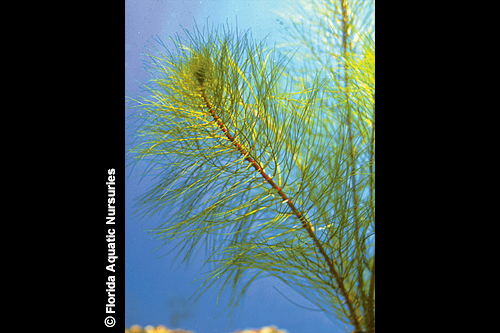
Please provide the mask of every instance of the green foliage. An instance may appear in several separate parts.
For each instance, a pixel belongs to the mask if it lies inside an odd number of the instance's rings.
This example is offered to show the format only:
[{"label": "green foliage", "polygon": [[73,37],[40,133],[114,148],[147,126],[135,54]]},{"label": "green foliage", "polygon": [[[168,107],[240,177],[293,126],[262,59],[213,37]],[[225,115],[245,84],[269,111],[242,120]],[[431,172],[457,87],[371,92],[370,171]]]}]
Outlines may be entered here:
[{"label": "green foliage", "polygon": [[[356,4],[350,7],[345,1],[335,1],[338,5],[324,9],[325,17],[341,18],[328,23],[338,22],[337,35],[328,36],[340,42],[315,53],[312,36],[296,24],[296,33],[313,52],[306,57],[299,52],[305,70],[290,67],[289,59],[266,47],[264,42],[254,42],[248,32],[240,32],[225,26],[204,31],[185,32],[188,39],[174,38],[175,51],[171,51],[160,42],[161,50],[155,49],[148,68],[153,78],[146,87],[150,95],[131,99],[140,110],[134,123],[136,139],[130,153],[136,161],[148,161],[148,172],[156,177],[156,184],[138,199],[138,215],[145,216],[167,210],[163,223],[152,231],[161,241],[175,243],[178,255],[184,254],[183,262],[189,260],[195,250],[203,245],[207,255],[207,270],[200,293],[218,283],[221,290],[230,286],[234,293],[229,307],[233,309],[241,300],[252,281],[262,276],[274,276],[285,282],[324,311],[335,315],[358,330],[374,331],[375,325],[375,263],[374,244],[375,222],[375,116],[374,41],[370,34],[355,34],[356,22]],[[359,42],[355,47],[351,46],[354,38]]]}]

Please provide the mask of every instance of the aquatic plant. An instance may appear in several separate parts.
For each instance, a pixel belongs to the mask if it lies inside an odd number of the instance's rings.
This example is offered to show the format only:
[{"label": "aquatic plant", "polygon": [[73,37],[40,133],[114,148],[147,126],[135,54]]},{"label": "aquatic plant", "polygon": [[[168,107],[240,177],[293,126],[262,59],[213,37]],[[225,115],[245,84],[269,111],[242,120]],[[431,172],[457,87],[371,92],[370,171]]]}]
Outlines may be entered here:
[{"label": "aquatic plant", "polygon": [[[273,276],[280,279],[327,313],[332,314],[359,332],[375,330],[375,112],[374,41],[369,34],[355,34],[356,3],[352,7],[343,0],[332,2],[329,25],[339,24],[330,39],[338,41],[337,50],[333,44],[300,60],[308,70],[293,69],[290,58],[252,39],[251,33],[223,26],[185,31],[186,38],[174,37],[175,50],[169,50],[161,40],[156,41],[161,48],[153,48],[148,67],[153,79],[145,86],[149,95],[130,99],[140,111],[135,114],[134,130],[136,138],[130,154],[137,162],[148,161],[146,172],[155,176],[155,186],[138,198],[138,215],[146,216],[165,211],[162,224],[150,231],[166,243],[173,243],[185,262],[203,245],[207,255],[207,267],[200,294],[218,283],[222,289],[230,286],[233,292],[229,308],[237,306],[254,280],[262,276]],[[304,37],[306,32],[295,23],[295,32]],[[307,47],[315,48],[309,38]],[[353,46],[355,36],[359,45]]]}]

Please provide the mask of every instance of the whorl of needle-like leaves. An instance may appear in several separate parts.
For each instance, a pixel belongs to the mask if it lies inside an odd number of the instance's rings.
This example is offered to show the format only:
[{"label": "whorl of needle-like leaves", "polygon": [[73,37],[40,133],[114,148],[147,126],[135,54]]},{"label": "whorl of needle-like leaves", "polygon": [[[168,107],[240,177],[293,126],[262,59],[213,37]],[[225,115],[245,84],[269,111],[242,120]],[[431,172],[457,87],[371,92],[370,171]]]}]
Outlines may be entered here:
[{"label": "whorl of needle-like leaves", "polygon": [[[352,253],[356,253],[365,270],[375,265],[371,256],[374,227],[374,187],[372,167],[374,162],[374,137],[369,126],[359,127],[358,131],[348,131],[349,124],[342,116],[342,102],[335,103],[322,96],[320,87],[327,85],[318,74],[306,82],[299,78],[283,76],[286,61],[273,50],[266,49],[264,42],[254,42],[249,33],[240,33],[225,26],[205,31],[186,32],[187,39],[174,38],[175,52],[160,41],[162,48],[152,55],[149,69],[153,78],[147,88],[151,95],[135,99],[141,121],[135,129],[136,140],[130,154],[137,160],[150,162],[147,171],[157,178],[155,185],[138,199],[138,214],[145,216],[162,213],[162,224],[151,231],[166,242],[173,242],[184,254],[187,261],[203,242],[211,268],[207,270],[201,292],[219,281],[223,287],[233,285],[234,296],[229,306],[238,304],[251,282],[263,274],[276,277],[287,283],[327,313],[339,311],[357,320],[359,303],[351,291],[358,282],[353,276]],[[350,112],[362,112],[353,119],[368,119],[374,125],[374,113],[369,103]],[[352,149],[351,132],[360,137],[360,146]],[[356,174],[356,192],[351,188]],[[353,206],[353,198],[360,198]],[[362,238],[363,244],[354,243]]]},{"label": "whorl of needle-like leaves", "polygon": [[200,89],[204,87],[206,80],[210,80],[213,70],[213,64],[209,55],[197,55],[191,59],[189,65],[191,71],[199,85]]}]

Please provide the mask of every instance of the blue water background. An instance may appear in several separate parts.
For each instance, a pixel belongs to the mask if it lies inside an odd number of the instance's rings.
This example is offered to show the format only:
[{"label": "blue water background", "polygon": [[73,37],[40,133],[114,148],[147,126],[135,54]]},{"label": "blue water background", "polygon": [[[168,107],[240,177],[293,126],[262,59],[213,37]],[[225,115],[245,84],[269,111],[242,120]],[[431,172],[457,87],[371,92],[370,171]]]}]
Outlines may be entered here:
[{"label": "blue water background", "polygon": [[[187,269],[171,267],[171,256],[162,256],[170,250],[168,246],[160,247],[162,243],[143,230],[158,225],[158,221],[151,220],[142,225],[132,218],[134,199],[151,185],[149,178],[139,182],[139,176],[144,169],[140,166],[134,169],[127,168],[126,190],[125,309],[126,314],[124,326],[129,327],[134,324],[156,326],[161,324],[171,328],[181,327],[197,333],[226,333],[244,329],[274,325],[293,333],[326,332],[334,333],[344,331],[323,313],[304,310],[285,299],[276,289],[294,302],[309,308],[316,307],[276,278],[266,278],[255,281],[248,291],[241,309],[237,310],[232,326],[226,327],[227,313],[216,318],[221,312],[229,296],[229,291],[220,299],[220,307],[216,306],[218,289],[203,295],[196,303],[190,298],[201,284],[193,282],[203,262],[203,253],[198,256]],[[126,95],[141,94],[139,82],[146,82],[150,76],[143,68],[142,60],[147,60],[144,47],[158,36],[168,45],[172,45],[167,37],[182,32],[180,25],[191,31],[196,21],[200,27],[204,27],[208,16],[210,24],[238,23],[238,29],[245,30],[250,28],[255,39],[260,40],[266,36],[270,45],[283,42],[290,27],[276,12],[286,13],[290,6],[290,1],[181,1],[138,1],[126,0],[125,51]],[[131,144],[131,134],[126,125],[126,143]],[[126,116],[131,115],[132,110],[126,109]]]}]

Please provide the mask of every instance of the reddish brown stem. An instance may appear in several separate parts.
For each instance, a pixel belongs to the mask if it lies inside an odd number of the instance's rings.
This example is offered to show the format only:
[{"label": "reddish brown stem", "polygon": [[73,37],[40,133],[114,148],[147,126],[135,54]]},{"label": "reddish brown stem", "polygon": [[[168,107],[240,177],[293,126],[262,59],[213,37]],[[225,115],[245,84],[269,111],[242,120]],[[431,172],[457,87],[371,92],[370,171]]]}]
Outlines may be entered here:
[{"label": "reddish brown stem", "polygon": [[351,320],[354,324],[356,330],[360,330],[360,326],[355,314],[355,307],[349,293],[346,289],[342,278],[336,269],[335,270],[334,262],[327,254],[323,246],[314,233],[314,229],[310,222],[306,218],[295,206],[292,201],[285,194],[274,182],[250,155],[235,139],[229,132],[223,122],[214,111],[213,108],[204,91],[202,89],[202,96],[210,113],[219,127],[224,133],[229,140],[245,158],[263,177],[281,197],[284,203],[286,202],[292,211],[297,217],[301,221],[302,225],[306,230],[312,239],[327,263],[331,272],[348,307],[351,316]]}]

